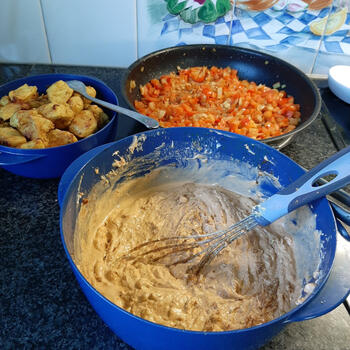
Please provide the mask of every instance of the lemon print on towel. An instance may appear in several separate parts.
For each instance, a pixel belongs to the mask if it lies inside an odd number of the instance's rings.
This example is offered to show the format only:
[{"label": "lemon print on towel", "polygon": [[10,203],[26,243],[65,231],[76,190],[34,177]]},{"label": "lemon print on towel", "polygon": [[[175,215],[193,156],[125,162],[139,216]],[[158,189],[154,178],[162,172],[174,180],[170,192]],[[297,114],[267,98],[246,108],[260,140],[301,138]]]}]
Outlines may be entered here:
[{"label": "lemon print on towel", "polygon": [[313,21],[310,25],[310,31],[316,35],[321,36],[322,34],[326,35],[330,35],[334,33],[340,29],[342,27],[346,20],[347,16],[347,8],[344,8],[332,14],[321,19],[320,19]]},{"label": "lemon print on towel", "polygon": [[182,20],[188,23],[193,23],[202,22],[207,23],[214,22],[218,18],[225,15],[232,7],[230,0],[165,0],[167,3],[167,8],[170,13],[174,15],[179,15]]}]

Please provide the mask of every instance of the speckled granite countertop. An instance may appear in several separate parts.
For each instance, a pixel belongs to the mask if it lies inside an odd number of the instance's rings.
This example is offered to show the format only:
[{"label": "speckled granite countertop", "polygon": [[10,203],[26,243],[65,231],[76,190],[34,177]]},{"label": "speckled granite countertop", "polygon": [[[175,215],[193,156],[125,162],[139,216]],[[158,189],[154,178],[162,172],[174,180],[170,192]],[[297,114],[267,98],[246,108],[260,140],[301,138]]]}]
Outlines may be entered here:
[{"label": "speckled granite countertop", "polygon": [[[41,349],[131,349],[114,335],[97,315],[83,295],[69,265],[60,240],[59,225],[59,208],[56,194],[59,180],[39,180],[23,178],[0,169],[0,349],[28,348]],[[344,306],[340,306],[328,314],[313,320],[290,324],[277,336],[262,349],[311,349],[324,350],[333,349],[346,350],[350,349],[350,318]],[[284,153],[301,165],[308,169],[337,151],[320,117],[310,127],[298,134],[290,145],[283,149]],[[123,69],[30,65],[0,65],[0,84],[29,75],[48,73],[73,73],[94,76],[101,79],[117,93],[121,105],[125,105],[119,92],[120,77],[123,73]],[[125,117],[121,116],[117,137],[118,138],[143,130]]]}]

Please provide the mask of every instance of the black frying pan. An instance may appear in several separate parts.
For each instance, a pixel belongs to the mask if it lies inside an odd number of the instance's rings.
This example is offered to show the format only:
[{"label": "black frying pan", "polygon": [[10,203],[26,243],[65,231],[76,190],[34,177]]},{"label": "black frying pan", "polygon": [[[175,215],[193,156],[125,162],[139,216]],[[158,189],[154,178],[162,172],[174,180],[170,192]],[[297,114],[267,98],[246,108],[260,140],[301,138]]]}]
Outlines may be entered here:
[{"label": "black frying pan", "polygon": [[[310,79],[300,70],[294,66],[276,57],[254,50],[222,45],[198,44],[172,47],[157,51],[141,58],[129,66],[122,81],[122,95],[130,107],[134,109],[134,101],[141,98],[139,87],[154,78],[159,78],[163,75],[176,71],[178,67],[185,68],[193,66],[205,66],[230,67],[237,70],[239,78],[273,87],[277,82],[290,95],[294,96],[296,103],[300,104],[301,116],[301,122],[296,129],[283,135],[262,140],[279,148],[288,144],[294,135],[312,123],[319,113],[321,106],[321,98],[318,89]],[[137,84],[134,89],[129,86],[133,80]]]}]

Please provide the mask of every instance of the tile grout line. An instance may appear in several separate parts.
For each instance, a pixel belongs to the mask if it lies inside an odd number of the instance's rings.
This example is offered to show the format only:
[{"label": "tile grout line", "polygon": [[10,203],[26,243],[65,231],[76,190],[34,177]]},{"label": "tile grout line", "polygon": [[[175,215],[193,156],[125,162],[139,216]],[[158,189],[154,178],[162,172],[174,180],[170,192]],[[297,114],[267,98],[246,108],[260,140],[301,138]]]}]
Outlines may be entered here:
[{"label": "tile grout line", "polygon": [[52,60],[51,49],[48,38],[47,32],[47,28],[45,18],[43,12],[42,0],[38,0],[40,5],[41,16],[44,28],[45,37],[46,39],[46,43],[48,51],[49,56],[50,64],[53,64]]},{"label": "tile grout line", "polygon": [[310,74],[313,74],[315,67],[317,59],[319,56],[321,48],[321,46],[324,41],[325,37],[325,33],[327,29],[328,21],[331,14],[331,12],[334,6],[334,1],[332,1],[332,3],[330,7],[329,8],[328,16],[321,36],[319,42],[310,70]]},{"label": "tile grout line", "polygon": [[135,20],[136,34],[136,59],[139,59],[139,48],[138,31],[138,0],[135,0],[135,14],[136,22]]},{"label": "tile grout line", "polygon": [[232,35],[233,23],[235,15],[236,4],[236,0],[234,0],[232,5],[232,9],[230,10],[231,16],[231,20],[230,24],[229,33],[228,37],[227,42],[226,44],[230,46],[234,46],[232,44]]}]

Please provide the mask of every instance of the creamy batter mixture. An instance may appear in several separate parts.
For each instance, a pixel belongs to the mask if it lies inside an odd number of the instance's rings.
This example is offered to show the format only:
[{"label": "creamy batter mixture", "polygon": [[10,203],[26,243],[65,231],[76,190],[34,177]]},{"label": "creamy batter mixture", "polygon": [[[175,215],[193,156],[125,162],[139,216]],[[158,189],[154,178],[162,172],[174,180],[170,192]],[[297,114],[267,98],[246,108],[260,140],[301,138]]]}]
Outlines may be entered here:
[{"label": "creamy batter mixture", "polygon": [[[85,213],[86,232],[79,236],[79,248],[76,253],[76,263],[81,272],[96,289],[115,304],[132,313],[145,319],[167,326],[190,330],[207,331],[220,331],[246,328],[269,321],[285,313],[295,306],[302,288],[300,280],[297,276],[293,237],[277,223],[265,228],[260,227],[243,236],[221,252],[219,256],[212,261],[198,280],[189,279],[188,268],[190,264],[183,264],[167,267],[162,260],[151,264],[148,259],[124,259],[125,255],[134,247],[148,241],[165,237],[209,233],[228,226],[248,215],[255,204],[252,200],[218,186],[187,182],[172,183],[130,192],[130,188],[137,189],[139,185],[131,186],[120,197],[121,191],[115,194],[116,202],[111,206],[112,199]],[[95,218],[103,217],[103,223],[94,228]],[[84,207],[82,213],[84,219]]]}]

